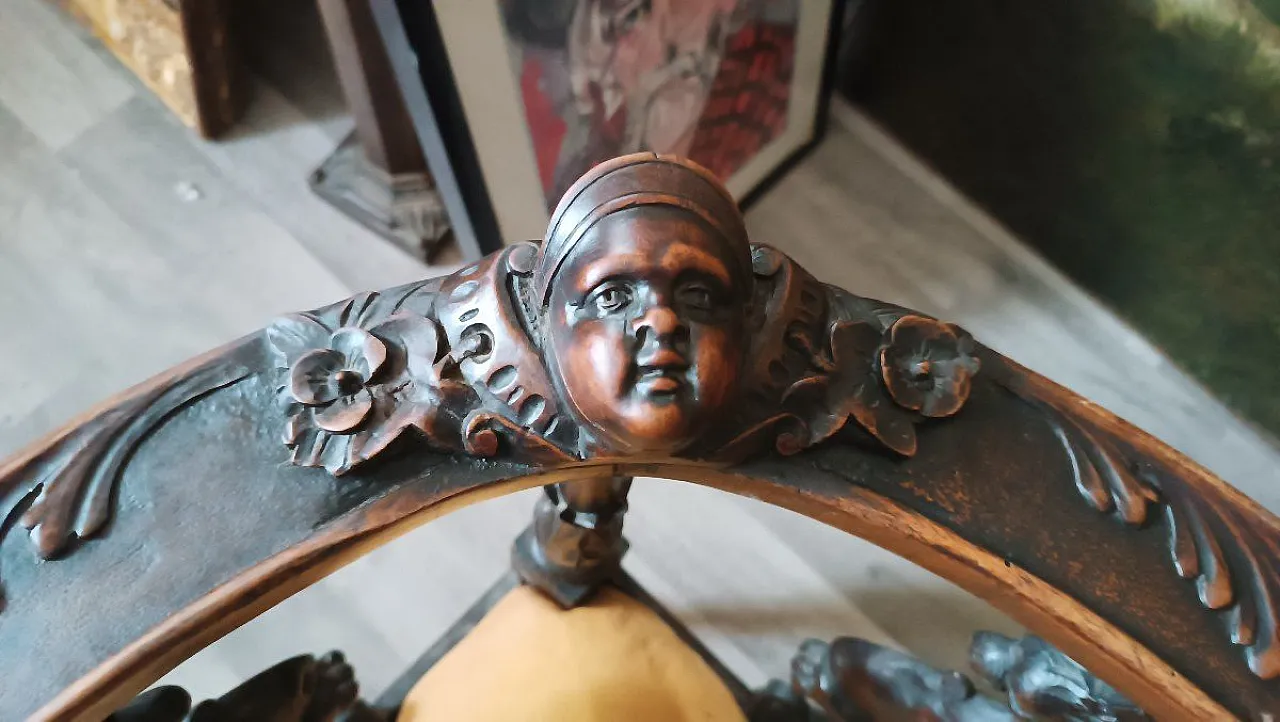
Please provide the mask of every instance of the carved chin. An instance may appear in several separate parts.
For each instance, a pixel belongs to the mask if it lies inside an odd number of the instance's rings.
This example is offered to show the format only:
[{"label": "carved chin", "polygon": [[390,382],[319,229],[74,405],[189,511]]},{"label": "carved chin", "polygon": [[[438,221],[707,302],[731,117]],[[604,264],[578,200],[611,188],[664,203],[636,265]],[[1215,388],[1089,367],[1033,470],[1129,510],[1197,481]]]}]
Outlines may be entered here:
[{"label": "carved chin", "polygon": [[626,402],[622,404],[617,418],[597,422],[597,427],[608,438],[602,439],[620,451],[635,453],[677,453],[689,445],[695,438],[696,432],[695,412],[683,403],[685,394],[644,393],[637,387]]},{"label": "carved chin", "polygon": [[694,392],[684,380],[676,384],[661,382],[631,386],[618,397],[614,397],[606,404],[585,404],[571,403],[571,408],[585,432],[594,439],[598,450],[605,453],[626,455],[637,454],[674,455],[691,444],[699,432],[699,412],[690,401]]}]

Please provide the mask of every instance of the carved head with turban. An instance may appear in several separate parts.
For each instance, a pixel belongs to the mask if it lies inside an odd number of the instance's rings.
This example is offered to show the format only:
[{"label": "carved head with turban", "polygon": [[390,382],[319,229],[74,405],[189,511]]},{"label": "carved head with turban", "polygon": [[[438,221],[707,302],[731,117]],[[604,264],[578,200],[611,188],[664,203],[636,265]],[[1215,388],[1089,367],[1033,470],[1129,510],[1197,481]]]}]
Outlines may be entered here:
[{"label": "carved head with turban", "polygon": [[554,212],[532,277],[534,301],[539,304],[541,343],[547,368],[568,407],[599,450],[617,453],[677,453],[692,444],[735,399],[746,346],[748,308],[752,293],[751,251],[741,216],[731,195],[710,172],[684,159],[643,153],[613,159],[591,170],[568,190]]}]

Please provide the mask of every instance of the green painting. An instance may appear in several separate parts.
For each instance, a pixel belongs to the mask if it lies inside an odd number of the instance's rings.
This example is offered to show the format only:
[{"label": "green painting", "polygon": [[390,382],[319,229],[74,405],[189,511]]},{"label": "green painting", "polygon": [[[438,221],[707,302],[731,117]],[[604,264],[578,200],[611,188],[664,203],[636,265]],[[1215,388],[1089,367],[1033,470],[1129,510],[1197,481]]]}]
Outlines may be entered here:
[{"label": "green painting", "polygon": [[971,0],[868,0],[857,10],[852,58],[843,68],[842,89],[978,203],[1128,321],[1244,417],[1280,435],[1280,0]]}]

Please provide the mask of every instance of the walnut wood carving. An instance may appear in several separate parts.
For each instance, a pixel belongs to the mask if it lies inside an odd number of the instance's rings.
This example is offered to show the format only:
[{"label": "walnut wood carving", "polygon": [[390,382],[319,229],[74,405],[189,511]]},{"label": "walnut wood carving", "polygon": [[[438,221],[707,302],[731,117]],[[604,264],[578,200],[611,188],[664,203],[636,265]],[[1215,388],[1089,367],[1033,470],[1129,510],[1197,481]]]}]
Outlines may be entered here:
[{"label": "walnut wood carving", "polygon": [[972,668],[999,698],[980,693],[973,679],[961,672],[937,669],[908,654],[858,638],[840,637],[829,643],[807,639],[793,659],[790,685],[772,682],[764,693],[773,698],[770,721],[807,722],[811,719],[810,705],[819,709],[827,722],[1017,722],[1024,719],[1045,722],[1149,722],[1151,717],[1044,640],[1031,636],[1015,639],[989,632],[978,632],[971,645]]},{"label": "walnut wood carving", "polygon": [[669,158],[638,154],[600,165],[567,192],[542,243],[512,246],[448,277],[358,296],[308,313],[293,315],[140,386],[0,465],[0,676],[0,718],[100,719],[196,649],[363,552],[452,507],[532,485],[652,475],[688,480],[768,500],[882,544],[988,598],[1096,672],[1159,718],[1255,717],[1280,710],[1280,648],[1276,647],[1280,521],[1236,491],[1146,435],[979,344],[954,325],[825,285],[774,248],[748,242],[741,217],[725,190],[703,169]]},{"label": "walnut wood carving", "polygon": [[1251,669],[1257,676],[1271,680],[1280,675],[1280,542],[1273,525],[1263,526],[1256,504],[1243,504],[1238,495],[1205,494],[1206,473],[1186,474],[1186,462],[1162,448],[1151,454],[1152,440],[1137,436],[1117,436],[1107,428],[1123,423],[1094,408],[1083,414],[1084,401],[1067,398],[1040,378],[1017,370],[1008,362],[998,383],[1039,408],[1052,427],[1068,459],[1077,490],[1091,507],[1135,529],[1156,525],[1158,516],[1163,522],[1171,565],[1181,578],[1192,580],[1202,607],[1222,614],[1232,643],[1241,647]]},{"label": "walnut wood carving", "polygon": [[353,669],[341,652],[332,651],[322,656],[302,655],[281,662],[257,674],[220,697],[203,701],[193,706],[190,694],[179,686],[157,687],[143,694],[107,718],[105,722],[393,722],[396,710],[373,708],[359,698],[359,689]]}]

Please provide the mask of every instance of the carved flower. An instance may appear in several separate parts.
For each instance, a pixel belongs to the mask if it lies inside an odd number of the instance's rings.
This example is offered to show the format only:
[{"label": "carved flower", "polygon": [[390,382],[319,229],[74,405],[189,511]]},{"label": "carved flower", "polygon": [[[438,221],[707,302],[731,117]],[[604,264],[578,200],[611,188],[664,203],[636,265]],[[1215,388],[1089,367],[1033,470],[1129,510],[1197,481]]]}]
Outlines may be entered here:
[{"label": "carved flower", "polygon": [[873,437],[892,450],[904,456],[915,455],[917,444],[915,430],[910,416],[886,396],[873,367],[882,337],[880,332],[868,322],[837,322],[830,330],[831,357],[814,359],[824,373],[797,381],[784,395],[783,404],[805,422],[810,434],[806,444],[794,445],[791,438],[780,439],[785,444],[784,453],[798,451],[802,446],[816,444],[835,434],[852,418]]},{"label": "carved flower", "polygon": [[291,404],[290,417],[283,440],[292,450],[292,462],[302,466],[322,466],[338,476],[381,452],[409,428],[419,428],[430,440],[444,444],[457,433],[440,413],[440,395],[455,393],[458,385],[441,377],[441,337],[433,320],[414,313],[398,312],[384,318],[341,319],[361,325],[339,325],[335,330],[314,315],[296,314],[281,318],[266,331],[283,377],[281,390]]},{"label": "carved flower", "polygon": [[373,397],[367,386],[386,362],[387,352],[385,344],[369,332],[359,328],[343,327],[332,333],[327,340],[327,347],[308,351],[296,360],[290,370],[290,392],[295,400],[307,406],[317,407],[314,417],[317,427],[335,433],[350,431],[366,420],[373,408]]},{"label": "carved flower", "polygon": [[917,315],[907,315],[895,322],[889,331],[887,341],[880,351],[881,372],[885,385],[893,399],[900,405],[928,417],[936,418],[949,416],[957,412],[969,396],[972,378],[979,368],[979,360],[974,356],[972,339],[954,326]]}]

